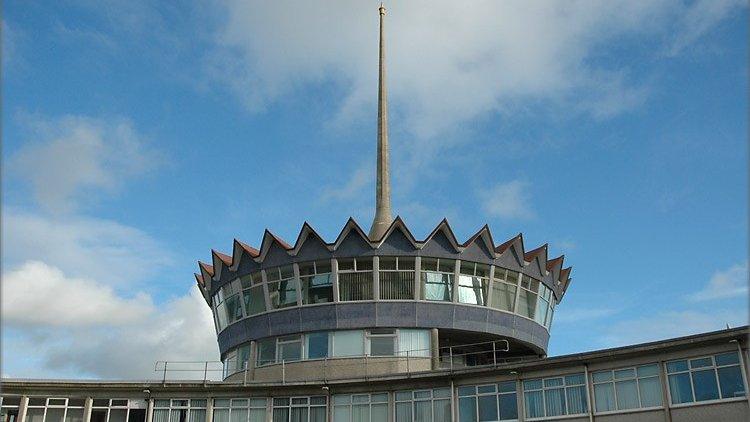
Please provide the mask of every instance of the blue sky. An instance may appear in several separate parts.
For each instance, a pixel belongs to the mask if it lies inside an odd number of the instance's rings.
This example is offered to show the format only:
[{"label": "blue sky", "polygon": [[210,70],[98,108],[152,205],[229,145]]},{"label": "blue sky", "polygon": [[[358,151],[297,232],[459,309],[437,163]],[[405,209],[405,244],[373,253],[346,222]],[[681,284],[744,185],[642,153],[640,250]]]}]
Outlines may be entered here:
[{"label": "blue sky", "polygon": [[[24,377],[148,377],[155,360],[218,359],[211,317],[193,287],[197,259],[210,260],[210,249],[230,251],[233,237],[257,247],[265,228],[293,242],[304,220],[332,241],[351,215],[367,228],[373,216],[377,67],[377,2],[322,2],[318,4],[218,1],[152,2],[71,0],[62,2],[6,1],[3,16],[3,344],[2,375]],[[498,243],[522,231],[527,249],[549,242],[551,256],[564,255],[574,278],[554,321],[549,354],[558,355],[747,324],[747,251],[748,11],[743,1],[659,1],[639,2],[387,3],[387,52],[394,210],[421,239],[445,216],[462,240],[487,223]]]}]

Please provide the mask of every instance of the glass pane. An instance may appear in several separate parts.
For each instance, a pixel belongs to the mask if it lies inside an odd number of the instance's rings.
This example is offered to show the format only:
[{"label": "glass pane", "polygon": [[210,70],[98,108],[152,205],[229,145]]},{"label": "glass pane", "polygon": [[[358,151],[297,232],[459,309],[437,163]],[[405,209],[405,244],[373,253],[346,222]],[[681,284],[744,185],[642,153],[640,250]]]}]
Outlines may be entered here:
[{"label": "glass pane", "polygon": [[255,286],[243,292],[245,308],[249,316],[264,312],[266,311],[265,300],[262,286]]},{"label": "glass pane", "polygon": [[432,406],[430,401],[418,401],[414,403],[414,422],[432,422]]},{"label": "glass pane", "polygon": [[641,407],[645,407],[662,406],[662,392],[659,377],[651,377],[649,378],[643,378],[638,380],[641,403]]},{"label": "glass pane", "polygon": [[679,373],[681,374],[669,375],[668,378],[671,400],[673,404],[688,403],[693,401],[690,377],[688,373]]},{"label": "glass pane", "polygon": [[683,360],[681,361],[675,361],[669,362],[666,364],[667,372],[670,373],[678,372],[682,371],[686,371],[688,370],[688,366],[687,361]]},{"label": "glass pane", "polygon": [[626,381],[619,381],[615,383],[618,409],[622,410],[635,408],[639,407],[637,384],[636,380],[628,380]]},{"label": "glass pane", "polygon": [[263,365],[273,363],[276,361],[276,339],[265,339],[257,342],[259,352],[258,355],[258,364]]},{"label": "glass pane", "polygon": [[415,273],[412,271],[387,271],[379,273],[380,292],[380,299],[385,300],[409,300],[414,299]]},{"label": "glass pane", "polygon": [[290,414],[290,422],[308,422],[308,407],[292,407]]},{"label": "glass pane", "polygon": [[327,410],[325,406],[316,406],[310,408],[310,422],[326,422],[327,414]]},{"label": "glass pane", "polygon": [[713,363],[711,357],[706,357],[708,358],[703,358],[690,360],[690,367],[694,369],[694,368],[711,367]]},{"label": "glass pane", "polygon": [[552,389],[544,390],[545,404],[546,412],[546,416],[557,416],[566,414],[566,405],[565,398],[564,389],[560,388],[558,389]]},{"label": "glass pane", "polygon": [[476,391],[480,394],[485,393],[493,393],[497,391],[495,385],[493,384],[494,385],[478,386]]},{"label": "glass pane", "polygon": [[373,300],[373,279],[372,272],[354,272],[350,273],[339,273],[339,288],[340,300],[345,301]]},{"label": "glass pane", "polygon": [[516,293],[516,286],[497,281],[493,283],[493,294],[491,303],[493,308],[506,311],[512,312],[514,308],[515,297]]},{"label": "glass pane", "polygon": [[587,406],[586,391],[586,386],[581,385],[581,386],[570,387],[565,389],[567,398],[567,414],[580,414],[588,412]]},{"label": "glass pane", "polygon": [[513,420],[518,419],[518,413],[517,398],[516,393],[512,393],[508,394],[501,394],[499,397],[499,420]]},{"label": "glass pane", "polygon": [[446,301],[452,301],[452,275],[446,274],[427,272],[422,272],[423,299],[427,300]]},{"label": "glass pane", "polygon": [[25,422],[43,422],[44,418],[44,409],[42,408],[27,408],[26,417]]},{"label": "glass pane", "polygon": [[266,410],[264,409],[259,409],[255,408],[249,410],[249,422],[265,422],[266,418]]},{"label": "glass pane", "polygon": [[[109,422],[125,422],[127,418],[127,409],[110,409]],[[172,410],[171,413],[170,422],[184,422],[187,416],[187,411],[184,409],[177,410]]]},{"label": "glass pane", "polygon": [[312,276],[301,278],[301,285],[303,300],[303,304],[327,303],[333,301],[333,289],[330,273],[314,275]]},{"label": "glass pane", "polygon": [[275,422],[289,422],[289,408],[284,407],[280,408],[273,407],[273,411],[272,416],[272,421]]},{"label": "glass pane", "polygon": [[692,376],[695,396],[695,401],[700,401],[718,399],[719,397],[718,388],[714,369],[707,369],[709,370],[704,370],[692,372]]},{"label": "glass pane", "polygon": [[371,422],[388,422],[388,403],[380,403],[378,404],[372,404],[371,415]]},{"label": "glass pane", "polygon": [[381,402],[387,402],[388,400],[388,394],[386,393],[379,393],[377,394],[372,394],[370,400],[372,403]]},{"label": "glass pane", "polygon": [[347,405],[334,406],[333,417],[334,422],[350,422],[350,407]]},{"label": "glass pane", "polygon": [[549,379],[544,379],[544,387],[552,387],[563,386],[564,383],[563,378],[547,378]]},{"label": "glass pane", "polygon": [[720,384],[722,398],[743,397],[745,394],[744,388],[740,366],[731,366],[729,367],[723,367],[718,369],[719,384]]},{"label": "glass pane", "polygon": [[498,391],[502,393],[515,392],[516,390],[516,382],[514,381],[505,381],[507,382],[502,382],[498,384]]},{"label": "glass pane", "polygon": [[412,402],[400,402],[395,404],[395,416],[396,422],[412,422]]},{"label": "glass pane", "polygon": [[533,390],[542,388],[542,382],[541,378],[536,380],[529,380],[523,381],[523,385],[524,391]]},{"label": "glass pane", "polygon": [[309,359],[314,359],[323,358],[328,356],[328,332],[320,332],[318,333],[312,333],[307,335],[307,351]]},{"label": "glass pane", "polygon": [[379,269],[382,270],[395,270],[397,269],[396,262],[396,258],[394,257],[386,257],[382,256],[384,257],[379,257]]},{"label": "glass pane", "polygon": [[334,356],[364,356],[363,341],[363,331],[355,330],[357,331],[337,331],[333,333],[334,339]]},{"label": "glass pane", "polygon": [[738,354],[735,352],[731,352],[729,353],[721,354],[715,356],[716,365],[719,366],[737,364],[739,364]]},{"label": "glass pane", "polygon": [[451,389],[449,388],[439,388],[433,390],[433,397],[436,398],[450,398],[451,396]]},{"label": "glass pane", "polygon": [[63,408],[48,408],[47,413],[45,418],[45,422],[63,422],[65,409]]},{"label": "glass pane", "polygon": [[542,391],[524,392],[524,396],[526,415],[530,418],[544,417],[544,404],[543,395]]},{"label": "glass pane", "polygon": [[[191,409],[190,411],[189,418],[189,422],[205,422],[206,420],[206,409]],[[242,420],[237,422],[246,422],[246,419],[242,419]]]},{"label": "glass pane", "polygon": [[84,409],[82,408],[68,408],[67,411],[65,418],[65,422],[83,422],[83,413]]},{"label": "glass pane", "polygon": [[487,284],[485,279],[471,276],[461,275],[459,278],[459,302],[478,305],[485,305],[487,296]]},{"label": "glass pane", "polygon": [[459,400],[459,422],[477,422],[476,397],[460,397]]},{"label": "glass pane", "polygon": [[493,394],[494,395],[479,396],[478,399],[479,421],[484,422],[494,421],[498,420],[498,409],[497,396]]},{"label": "glass pane", "polygon": [[603,371],[601,372],[596,372],[592,374],[593,382],[595,383],[600,382],[604,382],[612,380],[612,371]]},{"label": "glass pane", "polygon": [[595,408],[597,412],[603,412],[616,410],[615,403],[614,389],[612,383],[594,384]]},{"label": "glass pane", "polygon": [[287,343],[281,343],[278,345],[279,349],[279,356],[280,360],[285,361],[296,361],[301,360],[302,356],[301,357],[302,351],[301,342],[297,342]]},{"label": "glass pane", "polygon": [[573,385],[577,385],[584,384],[585,382],[584,374],[576,374],[572,375],[569,375],[565,377],[565,384],[569,386]]},{"label": "glass pane", "polygon": [[461,396],[472,395],[476,394],[476,387],[474,386],[464,386],[458,388],[458,395]]},{"label": "glass pane", "polygon": [[433,400],[433,422],[452,422],[451,401],[447,399],[441,400]]},{"label": "glass pane", "polygon": [[658,376],[659,372],[658,366],[657,364],[653,364],[651,365],[647,365],[638,367],[637,370],[637,374],[639,377],[652,376]]},{"label": "glass pane", "polygon": [[618,370],[614,371],[614,378],[617,379],[626,379],[635,377],[635,371],[633,368],[630,368],[626,369]]},{"label": "glass pane", "polygon": [[446,273],[453,273],[455,268],[455,260],[449,259],[439,259],[439,264],[438,262],[439,267],[438,271]]}]

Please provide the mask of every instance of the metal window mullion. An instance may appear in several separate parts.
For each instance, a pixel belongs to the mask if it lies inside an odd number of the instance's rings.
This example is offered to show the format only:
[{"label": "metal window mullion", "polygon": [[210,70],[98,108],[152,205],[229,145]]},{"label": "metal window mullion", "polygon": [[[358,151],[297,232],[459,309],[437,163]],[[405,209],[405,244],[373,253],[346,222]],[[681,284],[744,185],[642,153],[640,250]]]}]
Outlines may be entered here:
[{"label": "metal window mullion", "polygon": [[[458,303],[459,293],[460,283],[459,285],[460,270],[461,260],[456,258],[454,271],[453,273],[454,277],[452,289],[453,290],[452,295],[452,303]],[[439,262],[438,260],[438,271],[440,271]]]},{"label": "metal window mullion", "polygon": [[299,267],[298,263],[293,263],[293,277],[296,282],[297,305],[298,306],[302,306],[302,302],[301,281],[300,276]]},{"label": "metal window mullion", "polygon": [[372,278],[373,288],[373,300],[378,301],[380,297],[379,273],[379,257],[374,255],[372,262],[373,274]]},{"label": "metal window mullion", "polygon": [[339,277],[338,262],[336,258],[331,258],[331,272],[333,292],[333,299],[334,303],[340,301],[339,294]]},{"label": "metal window mullion", "polygon": [[[521,272],[518,272],[518,275],[516,280],[515,281],[516,290],[514,303],[513,308],[513,312],[514,314],[518,314],[521,284],[520,281],[522,277],[523,276]],[[507,280],[507,271],[506,273],[506,282]]]},{"label": "metal window mullion", "polygon": [[414,282],[414,300],[421,300],[422,296],[421,289],[421,259],[420,255],[415,257],[414,266],[415,279]]},{"label": "metal window mullion", "polygon": [[271,311],[273,309],[270,297],[270,292],[268,288],[268,282],[267,275],[265,270],[261,270],[261,279],[265,302],[267,311]]},{"label": "metal window mullion", "polygon": [[489,275],[488,288],[486,303],[486,305],[488,308],[492,307],[492,299],[493,295],[494,281],[495,265],[490,265]]}]

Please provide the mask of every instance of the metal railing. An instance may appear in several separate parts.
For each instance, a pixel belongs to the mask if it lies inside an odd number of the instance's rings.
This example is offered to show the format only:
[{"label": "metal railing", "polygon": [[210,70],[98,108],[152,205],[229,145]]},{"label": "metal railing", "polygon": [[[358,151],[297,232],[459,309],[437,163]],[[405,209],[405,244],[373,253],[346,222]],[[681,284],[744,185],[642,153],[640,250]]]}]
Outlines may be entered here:
[{"label": "metal railing", "polygon": [[[496,366],[529,359],[530,357],[508,357],[502,355],[510,350],[508,340],[496,340],[486,342],[456,345],[438,348],[438,356],[432,356],[431,349],[417,349],[386,356],[365,355],[344,357],[325,357],[320,359],[288,360],[250,367],[248,361],[243,363],[241,368],[225,374],[224,362],[218,361],[156,361],[154,371],[161,374],[162,383],[173,380],[200,380],[204,383],[211,381],[219,381],[226,377],[242,374],[242,376],[228,382],[246,385],[256,383],[281,382],[326,382],[334,380],[367,380],[385,376],[402,375],[411,376],[416,374],[440,371],[452,372],[469,368]],[[262,380],[255,380],[254,373],[263,372]],[[290,365],[295,375],[290,377],[289,372]],[[437,363],[437,369],[433,369],[433,362]]]}]

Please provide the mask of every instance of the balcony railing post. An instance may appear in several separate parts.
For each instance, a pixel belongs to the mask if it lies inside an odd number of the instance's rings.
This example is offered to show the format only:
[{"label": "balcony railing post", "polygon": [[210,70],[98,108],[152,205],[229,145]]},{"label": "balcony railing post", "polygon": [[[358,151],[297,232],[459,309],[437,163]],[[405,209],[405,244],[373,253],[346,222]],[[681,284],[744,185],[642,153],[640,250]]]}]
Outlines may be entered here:
[{"label": "balcony railing post", "polygon": [[166,380],[167,368],[168,363],[166,360],[164,363],[163,380],[163,384],[166,384]]},{"label": "balcony railing post", "polygon": [[365,354],[365,380],[369,379],[368,378],[368,354]]},{"label": "balcony railing post", "polygon": [[496,351],[496,345],[495,341],[492,342],[493,356],[493,365],[496,366],[497,366]]},{"label": "balcony railing post", "polygon": [[285,361],[286,360],[282,359],[282,384],[285,384]]},{"label": "balcony railing post", "polygon": [[206,384],[207,380],[208,360],[205,362],[204,363],[204,376],[203,381],[204,385]]},{"label": "balcony railing post", "polygon": [[323,375],[324,382],[327,383],[327,356],[324,356]]},{"label": "balcony railing post", "polygon": [[450,372],[453,372],[453,353],[452,346],[450,346],[449,349],[449,359],[450,365],[449,363]]},{"label": "balcony railing post", "polygon": [[406,352],[407,374],[410,375],[410,364],[409,360],[410,356],[410,352],[408,349]]}]

